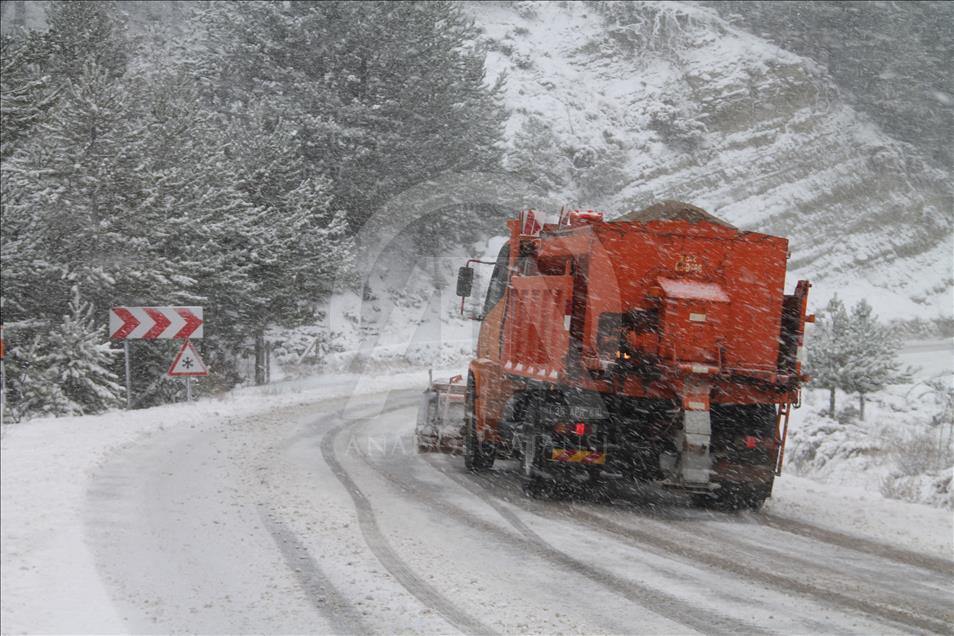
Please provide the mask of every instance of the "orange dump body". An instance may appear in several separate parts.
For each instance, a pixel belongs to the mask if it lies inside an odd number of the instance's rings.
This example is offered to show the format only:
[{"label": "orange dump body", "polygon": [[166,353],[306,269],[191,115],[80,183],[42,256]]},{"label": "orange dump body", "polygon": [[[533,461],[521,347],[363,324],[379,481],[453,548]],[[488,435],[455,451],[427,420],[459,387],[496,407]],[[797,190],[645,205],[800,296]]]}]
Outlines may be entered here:
[{"label": "orange dump body", "polygon": [[520,237],[515,226],[511,244],[522,244],[521,250],[510,251],[513,273],[501,336],[500,364],[507,375],[636,397],[672,398],[681,394],[686,379],[704,376],[714,389],[710,397],[715,403],[785,402],[801,380],[794,350],[800,344],[784,332],[801,329],[808,283],[800,284],[795,296],[783,295],[788,247],[786,239],[705,222],[660,220],[647,222],[591,222],[572,227],[545,226],[539,237]]}]

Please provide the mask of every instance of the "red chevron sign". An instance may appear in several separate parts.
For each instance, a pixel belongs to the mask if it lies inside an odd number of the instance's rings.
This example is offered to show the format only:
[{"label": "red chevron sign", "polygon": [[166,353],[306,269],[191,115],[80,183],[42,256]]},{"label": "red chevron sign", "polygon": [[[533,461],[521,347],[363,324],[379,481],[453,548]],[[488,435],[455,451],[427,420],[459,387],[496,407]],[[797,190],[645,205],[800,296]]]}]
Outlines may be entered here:
[{"label": "red chevron sign", "polygon": [[110,338],[119,340],[128,339],[182,339],[203,337],[203,309],[199,307],[115,307],[110,310],[109,326]]}]

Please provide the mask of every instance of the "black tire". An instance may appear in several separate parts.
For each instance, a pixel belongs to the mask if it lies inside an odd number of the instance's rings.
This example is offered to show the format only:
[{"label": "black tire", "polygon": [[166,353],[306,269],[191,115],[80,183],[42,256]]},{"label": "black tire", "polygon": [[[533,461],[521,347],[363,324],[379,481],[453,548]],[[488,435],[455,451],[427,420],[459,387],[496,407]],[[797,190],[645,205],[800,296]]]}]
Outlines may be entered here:
[{"label": "black tire", "polygon": [[477,472],[488,470],[493,467],[496,451],[492,444],[481,442],[477,439],[475,408],[475,384],[472,376],[469,375],[465,398],[465,420],[464,443],[464,453],[465,467],[469,470]]}]

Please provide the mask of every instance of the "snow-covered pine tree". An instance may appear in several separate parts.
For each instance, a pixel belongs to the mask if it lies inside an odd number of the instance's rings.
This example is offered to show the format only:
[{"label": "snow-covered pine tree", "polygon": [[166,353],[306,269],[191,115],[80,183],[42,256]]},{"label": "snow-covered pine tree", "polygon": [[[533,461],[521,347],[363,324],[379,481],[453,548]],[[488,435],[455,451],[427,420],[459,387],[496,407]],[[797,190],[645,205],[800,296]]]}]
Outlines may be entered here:
[{"label": "snow-covered pine tree", "polygon": [[29,340],[16,339],[10,349],[7,360],[9,409],[13,419],[18,420],[28,417],[43,416],[55,416],[72,413],[76,405],[69,400],[59,384],[54,368],[48,358],[49,351],[48,342],[39,334],[33,334]]},{"label": "snow-covered pine tree", "polygon": [[103,325],[98,325],[91,305],[83,300],[78,286],[73,285],[68,312],[56,323],[34,331],[30,339],[11,349],[11,400],[16,417],[44,415],[78,415],[101,412],[118,404],[123,390],[110,367],[114,356],[109,347]]},{"label": "snow-covered pine tree", "polygon": [[51,74],[59,81],[76,80],[85,73],[86,65],[93,64],[101,69],[110,80],[124,76],[133,48],[126,34],[126,26],[117,3],[104,0],[85,0],[81,2],[70,0],[52,0],[48,6],[47,13],[48,30],[45,35],[51,53],[49,68]]},{"label": "snow-covered pine tree", "polygon": [[[112,189],[104,185],[134,171],[135,165],[122,163],[127,146],[123,89],[114,79],[125,67],[125,59],[116,52],[125,46],[114,3],[96,2],[87,3],[53,2],[48,9],[49,30],[42,34],[24,34],[9,58],[4,50],[4,118],[4,154],[3,158],[4,294],[6,309],[21,310],[28,318],[59,317],[69,304],[69,285],[62,276],[66,271],[92,279],[84,287],[90,295],[102,284],[111,285],[107,264],[111,257],[100,249],[109,228],[100,224],[110,214],[110,192],[123,192],[128,184],[118,183]],[[16,320],[22,316],[8,315],[6,320]],[[24,111],[24,100],[32,103]]]},{"label": "snow-covered pine tree", "polygon": [[523,180],[538,185],[551,195],[568,198],[573,188],[572,161],[564,154],[563,143],[553,130],[551,125],[538,116],[531,114],[524,121],[514,136],[513,143],[506,156],[506,167]]},{"label": "snow-covered pine tree", "polygon": [[285,193],[277,200],[259,199],[259,214],[248,228],[252,247],[249,283],[255,287],[249,297],[252,301],[246,307],[249,324],[255,326],[257,359],[261,367],[263,353],[261,344],[265,329],[271,324],[290,326],[313,320],[318,303],[334,291],[336,283],[348,283],[353,276],[355,248],[345,213],[334,207],[328,181],[319,177],[305,177],[295,188]]},{"label": "snow-covered pine tree", "polygon": [[[68,80],[48,117],[16,152],[2,163],[3,231],[2,239],[4,314],[6,321],[34,320],[41,324],[55,324],[69,305],[72,285],[80,285],[98,323],[105,326],[108,307],[117,305],[182,304],[196,299],[195,282],[176,261],[182,252],[170,248],[183,229],[175,226],[170,210],[176,209],[168,195],[177,185],[153,151],[146,109],[130,98],[130,85],[126,78],[116,78],[94,62],[86,62],[83,72],[74,80]],[[166,352],[155,352],[147,375],[160,377],[168,363]],[[28,342],[32,336],[27,328],[17,335]],[[148,353],[149,347],[139,347],[137,359]],[[48,357],[33,366],[52,363]],[[147,374],[133,373],[137,379]]]},{"label": "snow-covered pine tree", "polygon": [[849,392],[859,393],[859,418],[864,421],[866,395],[882,389],[889,384],[910,381],[910,373],[902,367],[897,357],[901,342],[890,329],[881,324],[877,319],[870,304],[863,299],[852,307],[850,318],[851,359],[843,388]]},{"label": "snow-covered pine tree", "polygon": [[501,142],[506,114],[502,105],[502,83],[488,84],[485,75],[485,51],[478,45],[479,33],[456,2],[390,3],[341,3],[334,8],[318,3],[318,20],[342,29],[336,43],[332,80],[346,107],[334,114],[343,131],[359,131],[343,135],[344,151],[332,160],[338,199],[349,210],[352,226],[357,228],[391,196],[445,171],[477,171],[498,169],[502,158]]},{"label": "snow-covered pine tree", "polygon": [[91,304],[82,299],[79,286],[74,285],[71,290],[69,312],[50,332],[46,340],[45,362],[51,371],[57,384],[69,401],[71,414],[97,413],[119,404],[123,388],[117,382],[117,375],[109,369],[115,354],[110,348],[102,321],[97,321]]},{"label": "snow-covered pine tree", "polygon": [[39,134],[4,164],[4,175],[15,195],[14,202],[28,219],[31,232],[45,251],[45,263],[55,264],[54,274],[69,270],[71,279],[47,275],[35,288],[34,313],[59,312],[68,305],[71,285],[79,284],[103,321],[109,306],[128,303],[137,298],[169,298],[176,269],[164,254],[153,249],[157,225],[165,221],[146,214],[150,200],[148,188],[149,176],[141,171],[143,128],[127,107],[128,94],[124,83],[110,79],[106,70],[89,63],[77,82],[70,82],[49,119],[39,129]]},{"label": "snow-covered pine tree", "polygon": [[505,114],[501,104],[501,86],[487,86],[484,75],[484,52],[476,45],[477,31],[455,3],[246,2],[241,4],[213,5],[200,16],[207,29],[207,50],[196,71],[208,81],[210,100],[222,110],[233,114],[266,95],[281,106],[282,118],[293,126],[310,174],[330,176],[336,201],[348,212],[352,228],[359,228],[385,199],[445,170],[484,170],[498,167]]},{"label": "snow-covered pine tree", "polygon": [[226,129],[230,143],[226,149],[226,155],[235,168],[235,185],[250,204],[249,214],[238,222],[239,232],[235,237],[238,250],[234,255],[247,275],[243,282],[244,292],[237,300],[237,308],[248,335],[253,335],[256,360],[256,384],[265,383],[265,331],[268,325],[281,320],[289,308],[286,300],[290,285],[295,285],[286,274],[286,247],[282,239],[286,222],[285,200],[288,193],[300,184],[306,175],[292,124],[284,120],[273,102],[262,99],[250,104],[244,116],[230,117]]},{"label": "snow-covered pine tree", "polygon": [[[226,154],[230,142],[216,114],[203,108],[194,80],[172,64],[162,68],[148,67],[128,74],[132,118],[141,123],[141,141],[134,150],[136,171],[141,177],[136,217],[149,241],[144,254],[168,266],[161,287],[147,286],[131,294],[128,304],[191,304],[204,306],[208,323],[202,349],[213,374],[199,386],[232,387],[237,380],[232,353],[243,338],[243,325],[239,314],[246,297],[248,267],[243,267],[246,224],[251,205],[237,187],[237,170]],[[167,343],[136,343],[132,350],[135,403],[140,406],[171,400],[181,392],[181,383],[164,377],[174,348]]]},{"label": "snow-covered pine tree", "polygon": [[808,344],[808,366],[814,387],[830,390],[830,395],[828,416],[835,417],[836,389],[845,389],[850,385],[854,353],[851,327],[849,314],[843,303],[836,295],[829,301],[824,310],[818,314],[815,327],[811,332],[811,340]]},{"label": "snow-covered pine tree", "polygon": [[0,159],[10,156],[22,140],[26,139],[45,118],[57,95],[57,84],[47,72],[50,54],[48,42],[44,36],[32,31],[15,30],[0,37]]},{"label": "snow-covered pine tree", "polygon": [[306,179],[296,188],[285,195],[283,203],[285,213],[279,239],[283,246],[286,277],[295,281],[292,302],[303,303],[309,317],[314,315],[314,303],[336,290],[335,285],[353,283],[356,247],[348,227],[347,216],[343,211],[335,207],[331,193],[332,187],[327,178],[311,177]]},{"label": "snow-covered pine tree", "polygon": [[18,141],[32,133],[43,120],[67,82],[78,80],[88,62],[105,69],[111,78],[121,77],[125,72],[132,47],[126,36],[124,24],[116,3],[94,0],[81,2],[54,0],[47,7],[48,29],[44,32],[15,29],[0,38],[0,125],[3,140],[0,155],[5,158],[11,155]]}]

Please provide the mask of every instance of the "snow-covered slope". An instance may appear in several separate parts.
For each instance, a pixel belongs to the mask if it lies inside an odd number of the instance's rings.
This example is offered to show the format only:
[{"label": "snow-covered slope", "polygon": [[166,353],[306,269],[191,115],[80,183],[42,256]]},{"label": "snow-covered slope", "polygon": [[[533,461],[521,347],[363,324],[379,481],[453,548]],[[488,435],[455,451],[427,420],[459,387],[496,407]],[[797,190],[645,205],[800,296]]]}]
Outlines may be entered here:
[{"label": "snow-covered slope", "polygon": [[528,118],[536,116],[549,125],[559,142],[550,155],[540,156],[539,162],[573,161],[591,151],[601,156],[624,152],[623,178],[616,188],[583,201],[572,189],[561,194],[571,203],[620,213],[668,197],[691,201],[742,227],[791,237],[793,276],[815,280],[814,305],[836,292],[845,299],[868,297],[883,317],[937,316],[951,314],[954,244],[949,177],[924,163],[915,148],[892,139],[843,100],[829,76],[815,63],[729,25],[710,10],[690,4],[645,2],[627,3],[518,2],[470,4],[469,10],[486,35],[490,76],[507,73],[507,103],[513,112],[508,129],[512,138]]}]

